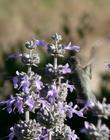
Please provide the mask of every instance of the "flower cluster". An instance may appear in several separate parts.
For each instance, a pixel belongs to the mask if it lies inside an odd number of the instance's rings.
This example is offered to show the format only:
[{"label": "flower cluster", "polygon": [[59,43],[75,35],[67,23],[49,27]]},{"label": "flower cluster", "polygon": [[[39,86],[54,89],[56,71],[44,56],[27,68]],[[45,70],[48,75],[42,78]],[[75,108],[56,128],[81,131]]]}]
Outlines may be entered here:
[{"label": "flower cluster", "polygon": [[58,35],[56,32],[56,34],[52,36],[52,38],[55,42],[55,46],[54,44],[48,44],[48,52],[52,55],[56,56],[63,57],[66,50],[68,51],[72,51],[79,52],[80,48],[79,46],[73,45],[72,46],[71,42],[67,45],[63,45],[59,43],[62,39],[61,35]]},{"label": "flower cluster", "polygon": [[[1,104],[5,104],[7,109],[8,113],[17,112],[24,115],[24,120],[21,120],[10,129],[9,140],[13,140],[14,136],[15,137],[19,140],[75,140],[79,139],[77,135],[75,134],[75,130],[71,130],[69,126],[67,126],[64,122],[67,117],[72,118],[74,114],[78,115],[80,117],[84,117],[83,114],[83,109],[79,109],[78,105],[73,105],[73,103],[68,103],[67,104],[66,99],[68,92],[72,93],[74,89],[74,85],[73,85],[66,79],[65,78],[65,74],[70,73],[71,73],[71,70],[68,63],[64,65],[59,64],[59,66],[57,61],[59,57],[63,57],[66,50],[79,52],[80,47],[79,46],[75,46],[70,43],[66,46],[61,44],[62,37],[56,33],[56,34],[52,36],[53,42],[54,43],[49,44],[44,41],[38,40],[26,41],[25,46],[29,51],[29,53],[19,54],[15,55],[11,55],[10,58],[20,58],[23,63],[27,66],[27,72],[22,72],[16,71],[16,75],[13,78],[12,83],[13,81],[13,86],[15,90],[15,94],[11,95],[9,99],[5,101],[2,101]],[[51,79],[48,83],[44,81],[42,76],[36,73],[32,70],[33,66],[37,66],[36,68],[39,70],[38,64],[40,63],[40,59],[38,53],[33,52],[33,50],[37,49],[39,47],[44,47],[53,58],[53,64],[50,64],[50,63],[46,65],[46,69],[47,79],[50,75]],[[32,119],[30,115],[31,112],[35,114],[35,119]]]},{"label": "flower cluster", "polygon": [[84,126],[85,124],[85,128],[81,130],[81,131],[87,135],[88,139],[92,140],[96,139],[94,140],[109,140],[109,136],[110,132],[109,128],[104,124],[101,124],[101,120],[100,119],[96,127],[94,124],[87,122],[85,122]]},{"label": "flower cluster", "polygon": [[[27,67],[27,72],[21,71],[16,71],[16,75],[12,78],[12,82],[15,93],[14,93],[5,101],[0,102],[0,105],[3,105],[9,114],[14,113],[12,112],[22,114],[22,120],[21,118],[10,128],[10,132],[8,136],[9,140],[14,140],[15,137],[18,140],[79,140],[79,138],[75,132],[75,130],[72,130],[66,123],[65,125],[65,120],[70,119],[76,115],[85,119],[84,113],[92,113],[92,117],[97,117],[97,125],[89,122],[85,121],[84,126],[85,127],[81,129],[81,133],[85,134],[89,140],[109,140],[109,136],[110,132],[108,127],[104,124],[102,119],[109,119],[110,115],[110,104],[107,104],[105,97],[101,103],[97,99],[93,100],[93,96],[89,89],[88,83],[83,80],[84,79],[88,80],[85,73],[85,69],[81,69],[80,67],[76,69],[76,67],[79,63],[75,57],[71,57],[69,62],[63,65],[58,63],[58,59],[64,57],[65,52],[68,51],[75,52],[79,52],[80,46],[72,45],[71,42],[67,45],[61,44],[62,36],[56,33],[52,37],[52,43],[47,43],[41,40],[33,40],[25,42],[25,47],[28,49],[29,53],[17,54],[13,54],[8,57],[13,58],[19,58],[23,64]],[[39,75],[40,67],[39,68],[40,58],[38,53],[36,49],[40,47],[45,48],[50,56],[53,60],[53,64],[49,63],[45,65],[44,71],[45,75]],[[74,90],[76,90],[76,88],[80,88],[78,94],[82,94],[84,98],[84,105],[81,109],[81,99],[79,105],[79,106],[73,102],[68,102],[66,101],[68,93],[70,94],[74,94]],[[71,75],[76,72],[75,70],[77,70],[81,78],[75,79],[75,86],[67,79],[67,75],[73,76]],[[84,77],[82,78],[81,72],[83,72]],[[34,72],[36,67],[38,73]],[[31,114],[34,114],[34,117],[31,117]],[[109,63],[107,68],[110,68]],[[77,104],[79,99],[77,98]],[[34,65],[34,70],[32,69]],[[79,85],[78,87],[77,82]]]},{"label": "flower cluster", "polygon": [[97,117],[108,119],[110,116],[110,104],[107,104],[106,102],[106,98],[103,98],[103,100],[101,104],[99,101],[95,102],[91,109],[91,110],[95,116],[99,116]]},{"label": "flower cluster", "polygon": [[106,124],[102,124],[102,120],[105,119],[109,119],[110,115],[110,104],[107,104],[106,102],[106,98],[103,98],[103,99],[102,103],[97,100],[96,102],[92,102],[92,101],[87,104],[86,104],[85,108],[91,112],[93,117],[97,117],[97,123],[96,127],[93,123],[90,123],[86,121],[85,120],[84,128],[80,131],[83,133],[85,133],[89,140],[95,139],[98,140],[109,140],[110,136],[110,131]]}]

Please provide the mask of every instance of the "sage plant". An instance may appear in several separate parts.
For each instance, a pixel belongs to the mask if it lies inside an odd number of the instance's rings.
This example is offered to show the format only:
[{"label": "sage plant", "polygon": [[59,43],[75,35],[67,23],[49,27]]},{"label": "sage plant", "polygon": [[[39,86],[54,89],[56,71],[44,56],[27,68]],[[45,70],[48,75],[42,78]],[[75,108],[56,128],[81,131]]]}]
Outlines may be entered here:
[{"label": "sage plant", "polygon": [[84,125],[86,127],[81,130],[82,133],[85,133],[89,140],[109,140],[110,136],[110,131],[107,125],[103,123],[104,118],[105,119],[109,119],[110,115],[110,104],[107,104],[106,102],[106,98],[103,98],[103,99],[102,103],[98,101],[97,101],[93,103],[92,104],[91,108],[89,108],[91,112],[93,117],[95,117],[93,116],[97,117],[97,124],[95,125],[92,123],[90,123],[86,121],[85,121]]},{"label": "sage plant", "polygon": [[[83,117],[83,109],[79,109],[77,104],[74,106],[72,102],[68,103],[66,102],[66,98],[68,94],[68,90],[72,94],[74,94],[74,85],[71,84],[68,79],[65,79],[65,75],[71,73],[71,70],[68,63],[64,65],[58,63],[58,59],[61,59],[66,51],[70,51],[79,52],[80,46],[75,46],[70,43],[67,45],[63,45],[59,42],[62,40],[62,36],[57,34],[52,36],[52,43],[47,43],[41,40],[34,40],[28,41],[24,44],[28,51],[28,53],[18,54],[9,56],[12,58],[19,58],[24,65],[27,66],[27,72],[20,71],[16,71],[16,75],[13,78],[13,86],[16,92],[12,94],[8,100],[0,102],[4,104],[8,113],[17,112],[23,116],[16,124],[10,128],[10,133],[8,136],[9,140],[13,140],[15,137],[18,140],[75,140],[79,139],[76,133],[75,135],[75,130],[71,130],[69,126],[68,126],[63,122],[68,118],[72,118],[75,113],[80,117]],[[45,69],[45,76],[43,77],[34,71],[33,72],[33,67],[36,67],[37,71],[40,71],[39,62],[40,64],[40,59],[39,55],[37,51],[38,47],[44,47],[52,58],[54,62],[46,64]],[[34,114],[35,118],[30,117],[32,112]]]}]

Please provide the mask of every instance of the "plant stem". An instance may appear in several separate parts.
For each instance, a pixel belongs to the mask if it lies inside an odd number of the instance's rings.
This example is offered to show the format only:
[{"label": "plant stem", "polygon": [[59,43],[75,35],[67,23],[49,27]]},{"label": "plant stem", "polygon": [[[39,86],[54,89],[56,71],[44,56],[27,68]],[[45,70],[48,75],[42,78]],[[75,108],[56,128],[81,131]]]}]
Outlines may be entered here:
[{"label": "plant stem", "polygon": [[57,56],[55,56],[54,59],[54,68],[56,72],[57,69]]},{"label": "plant stem", "polygon": [[[29,122],[30,118],[30,113],[26,108],[25,113],[25,121],[28,122]],[[27,74],[30,75],[31,71],[31,64],[28,68]],[[32,50],[30,50],[30,59],[32,55]]]},{"label": "plant stem", "polygon": [[[28,122],[29,122],[30,119],[30,115],[28,110],[26,108],[25,113],[25,121]],[[29,76],[31,72],[31,66],[28,67],[28,72],[27,72]]]},{"label": "plant stem", "polygon": [[31,71],[31,66],[29,66],[28,69],[28,75],[30,75]]},{"label": "plant stem", "polygon": [[58,63],[57,60],[57,55],[58,51],[57,53],[58,49],[57,46],[58,48],[58,42],[56,40],[55,44],[56,52],[54,55],[54,68],[56,73],[57,71],[58,64],[56,63]]},{"label": "plant stem", "polygon": [[48,134],[48,140],[52,140],[51,133],[50,131]]},{"label": "plant stem", "polygon": [[26,110],[25,113],[25,121],[28,122],[29,122],[29,111]]}]

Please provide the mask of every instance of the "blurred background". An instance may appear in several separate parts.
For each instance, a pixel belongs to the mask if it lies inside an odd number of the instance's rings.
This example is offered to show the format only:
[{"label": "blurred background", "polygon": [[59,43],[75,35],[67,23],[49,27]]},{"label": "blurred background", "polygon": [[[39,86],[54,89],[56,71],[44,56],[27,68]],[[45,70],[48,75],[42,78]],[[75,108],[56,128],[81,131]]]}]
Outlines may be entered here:
[{"label": "blurred background", "polygon": [[[4,96],[4,97],[12,91],[12,87],[10,81],[10,75],[13,75],[18,67],[14,65],[17,63],[13,60],[8,60],[8,55],[12,53],[16,53],[24,51],[23,49],[24,42],[33,38],[42,39],[48,41],[51,35],[57,32],[63,36],[63,43],[67,44],[70,40],[73,44],[80,45],[81,49],[80,53],[78,55],[81,59],[81,64],[84,66],[90,61],[91,51],[94,46],[95,50],[95,54],[92,56],[94,59],[93,64],[91,85],[94,92],[97,96],[102,95],[107,96],[110,100],[110,72],[106,66],[107,62],[110,63],[110,0],[67,0],[10,0],[0,0],[0,94]],[[45,55],[43,52],[42,57],[43,55],[43,59]]]}]

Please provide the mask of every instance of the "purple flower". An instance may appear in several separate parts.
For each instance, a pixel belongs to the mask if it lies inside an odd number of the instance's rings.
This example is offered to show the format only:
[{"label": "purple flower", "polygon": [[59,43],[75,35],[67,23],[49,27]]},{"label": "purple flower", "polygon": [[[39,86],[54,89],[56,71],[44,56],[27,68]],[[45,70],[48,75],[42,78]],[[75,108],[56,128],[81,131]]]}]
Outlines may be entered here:
[{"label": "purple flower", "polygon": [[107,68],[109,68],[110,70],[110,62],[108,65],[107,63]]},{"label": "purple flower", "polygon": [[28,41],[25,43],[26,48],[31,49],[35,49],[36,47],[43,46],[44,47],[48,45],[43,41],[41,40],[37,40],[33,39],[34,40]]},{"label": "purple flower", "polygon": [[62,71],[63,74],[71,73],[71,69],[69,68],[69,64],[67,63],[63,66]]},{"label": "purple flower", "polygon": [[79,139],[77,135],[75,134],[75,130],[71,131],[68,135],[68,139],[71,140],[75,140]]},{"label": "purple flower", "polygon": [[[18,96],[16,98],[12,96],[10,96],[10,99],[6,101],[2,102],[2,104],[6,104],[6,108],[8,113],[10,113],[14,110],[17,109],[19,113],[23,113],[23,98],[22,98]],[[13,108],[14,108],[14,109],[13,110]]]},{"label": "purple flower", "polygon": [[88,110],[88,109],[92,109],[95,105],[95,104],[92,100],[88,100],[90,101],[87,101],[84,107],[84,108]]},{"label": "purple flower", "polygon": [[18,88],[18,83],[19,79],[18,81],[18,76],[14,76],[13,78],[13,82],[14,88]]},{"label": "purple flower", "polygon": [[25,103],[28,107],[30,111],[33,109],[35,101],[34,103],[34,101],[32,97],[33,96],[27,96],[26,99]]},{"label": "purple flower", "polygon": [[[42,140],[48,140],[48,134],[44,134],[46,135],[41,136]],[[41,139],[40,138],[40,140],[41,140]]]},{"label": "purple flower", "polygon": [[59,113],[63,115],[61,116],[65,116],[65,112],[66,114],[66,116],[70,118],[72,118],[73,114],[72,116],[73,112],[72,114],[72,107],[68,105],[63,103],[64,102],[59,102],[56,104],[56,108],[57,108]]},{"label": "purple flower", "polygon": [[71,69],[69,68],[69,64],[67,63],[64,65],[58,65],[58,70],[59,74],[64,74],[71,73]]},{"label": "purple flower", "polygon": [[47,92],[47,97],[49,102],[52,104],[55,102],[55,98],[57,97],[58,93],[58,91],[55,83],[54,82],[51,86],[50,90]]},{"label": "purple flower", "polygon": [[23,55],[21,54],[11,54],[7,57],[10,58],[19,58]]},{"label": "purple flower", "polygon": [[29,92],[29,88],[30,84],[28,75],[26,75],[22,78],[20,86],[20,89],[21,87],[23,92],[28,94]]},{"label": "purple flower", "polygon": [[9,135],[8,134],[9,140],[13,140],[13,139],[15,135],[14,128],[12,126],[10,129],[11,131]]},{"label": "purple flower", "polygon": [[7,112],[10,113],[12,112],[12,105],[14,104],[15,100],[16,99],[12,96],[10,96],[10,99],[6,101],[2,102],[5,104],[6,104]]},{"label": "purple flower", "polygon": [[73,51],[78,52],[80,51],[80,47],[78,46],[72,45],[71,42],[66,46],[65,45],[65,50]]},{"label": "purple flower", "polygon": [[28,94],[29,93],[29,89],[30,83],[28,75],[27,75],[23,73],[23,75],[21,74],[17,71],[16,74],[18,75],[13,78],[13,82],[14,88],[19,88],[20,89],[21,88],[23,92]]},{"label": "purple flower", "polygon": [[48,108],[50,106],[49,102],[41,98],[40,100],[39,98],[39,101],[42,107],[40,108],[43,109]]},{"label": "purple flower", "polygon": [[24,112],[23,105],[23,98],[18,96],[18,98],[17,96],[14,104],[15,109],[17,109],[19,113],[23,113]]},{"label": "purple flower", "polygon": [[50,104],[54,104],[55,102],[55,98],[51,96],[48,97],[48,101]]},{"label": "purple flower", "polygon": [[75,110],[79,107],[76,105],[75,105],[72,111],[74,113],[80,117],[84,117],[83,113],[83,109],[79,110]]},{"label": "purple flower", "polygon": [[36,74],[34,78],[34,79],[33,83],[35,88],[36,88],[36,92],[38,92],[44,87],[42,82],[41,81],[41,76],[40,76]]},{"label": "purple flower", "polygon": [[65,108],[67,117],[72,118],[73,114],[74,113],[80,117],[84,117],[83,114],[83,109],[79,110],[75,110],[79,107],[76,105],[73,107],[72,108],[73,104],[71,101],[68,105],[65,105]]},{"label": "purple flower", "polygon": [[74,85],[72,85],[68,84],[68,90],[69,88],[70,92],[73,92],[74,88],[75,89]]},{"label": "purple flower", "polygon": [[[19,96],[15,98],[16,97],[10,96],[10,99],[6,101],[2,102],[2,104],[6,104],[6,108],[8,113],[10,113],[14,110],[17,109],[19,113],[23,113],[23,98],[19,97]],[[13,110],[13,108],[14,108],[14,109]]]},{"label": "purple flower", "polygon": [[45,41],[41,40],[35,40],[36,47],[37,46],[47,47],[47,43]]},{"label": "purple flower", "polygon": [[42,128],[42,135],[48,134],[47,133],[47,132],[46,128]]},{"label": "purple flower", "polygon": [[48,140],[48,134],[46,129],[44,128],[42,128],[41,137],[40,135],[41,139],[46,140]]}]

